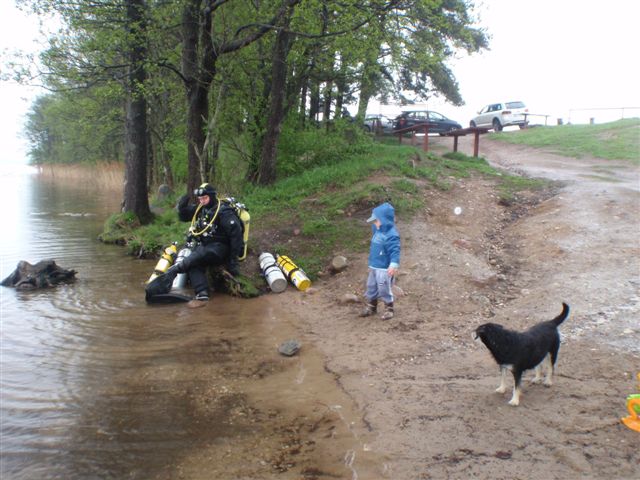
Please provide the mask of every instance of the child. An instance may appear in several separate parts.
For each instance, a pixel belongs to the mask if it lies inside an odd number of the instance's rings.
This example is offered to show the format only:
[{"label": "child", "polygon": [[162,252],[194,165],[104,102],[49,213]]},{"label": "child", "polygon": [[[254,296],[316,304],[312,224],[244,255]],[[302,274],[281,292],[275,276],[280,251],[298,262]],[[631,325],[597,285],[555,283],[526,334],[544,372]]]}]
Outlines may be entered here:
[{"label": "child", "polygon": [[372,236],[368,261],[369,271],[366,286],[365,298],[367,303],[360,316],[364,317],[376,314],[378,299],[382,299],[385,305],[385,310],[381,317],[384,321],[394,317],[393,302],[391,287],[399,266],[401,246],[399,234],[394,223],[394,207],[388,203],[383,203],[373,209],[371,217],[366,222],[372,222]]}]

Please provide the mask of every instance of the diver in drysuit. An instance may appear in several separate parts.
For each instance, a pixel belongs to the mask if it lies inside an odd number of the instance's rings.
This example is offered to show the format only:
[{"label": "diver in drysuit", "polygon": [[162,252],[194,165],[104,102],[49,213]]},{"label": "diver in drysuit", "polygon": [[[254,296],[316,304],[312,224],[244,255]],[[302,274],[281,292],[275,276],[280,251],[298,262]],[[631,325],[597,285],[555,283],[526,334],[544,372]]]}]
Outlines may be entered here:
[{"label": "diver in drysuit", "polygon": [[194,290],[196,300],[209,301],[209,286],[206,273],[207,267],[212,266],[225,265],[228,272],[235,276],[239,274],[238,258],[242,255],[243,247],[243,228],[234,208],[219,199],[213,186],[208,183],[203,183],[194,193],[198,201],[197,205],[189,203],[189,195],[184,195],[179,201],[177,207],[178,214],[181,221],[192,221],[186,241],[194,245],[191,254],[169,268],[165,274],[166,278],[163,283],[170,284],[179,273],[187,273],[191,284]]}]

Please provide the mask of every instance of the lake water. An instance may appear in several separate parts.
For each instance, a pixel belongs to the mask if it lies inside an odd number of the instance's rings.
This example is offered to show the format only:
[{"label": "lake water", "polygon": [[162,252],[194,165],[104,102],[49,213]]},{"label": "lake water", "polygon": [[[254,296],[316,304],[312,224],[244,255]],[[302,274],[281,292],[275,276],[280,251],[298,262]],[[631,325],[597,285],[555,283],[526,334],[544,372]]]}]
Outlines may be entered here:
[{"label": "lake water", "polygon": [[[127,256],[123,248],[103,244],[96,239],[106,218],[119,208],[121,192],[103,191],[89,186],[48,181],[22,168],[0,171],[0,197],[2,201],[1,278],[10,274],[21,259],[32,263],[52,257],[60,267],[77,270],[76,282],[38,291],[21,291],[1,286],[0,361],[0,477],[4,479],[147,479],[328,478],[379,478],[384,463],[367,450],[367,430],[357,409],[325,370],[321,354],[305,343],[296,323],[280,305],[300,292],[290,291],[247,301],[216,294],[206,307],[192,310],[183,305],[148,306],[144,301],[144,284],[156,262]],[[303,351],[290,359],[277,354],[277,346],[289,337],[303,340]]]}]

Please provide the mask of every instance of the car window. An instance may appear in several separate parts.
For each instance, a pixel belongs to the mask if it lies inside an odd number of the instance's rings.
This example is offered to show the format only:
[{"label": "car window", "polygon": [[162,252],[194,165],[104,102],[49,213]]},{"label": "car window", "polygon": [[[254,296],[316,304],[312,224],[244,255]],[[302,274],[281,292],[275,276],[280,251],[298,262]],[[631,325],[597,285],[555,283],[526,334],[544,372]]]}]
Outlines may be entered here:
[{"label": "car window", "polygon": [[440,121],[444,120],[445,117],[442,115],[436,112],[429,112],[429,119],[431,120]]},{"label": "car window", "polygon": [[488,112],[490,107],[491,106],[485,106],[479,113],[479,114],[483,114]]},{"label": "car window", "polygon": [[525,108],[525,104],[522,102],[507,102],[506,104],[506,108],[514,109],[519,108]]}]

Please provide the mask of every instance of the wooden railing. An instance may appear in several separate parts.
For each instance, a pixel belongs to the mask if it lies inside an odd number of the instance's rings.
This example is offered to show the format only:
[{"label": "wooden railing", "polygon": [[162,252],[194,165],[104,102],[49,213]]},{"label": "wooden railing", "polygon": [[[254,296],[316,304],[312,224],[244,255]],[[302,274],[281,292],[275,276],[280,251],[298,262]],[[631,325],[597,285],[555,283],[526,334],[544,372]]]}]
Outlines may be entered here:
[{"label": "wooden railing", "polygon": [[479,137],[480,135],[488,132],[491,129],[487,127],[469,127],[469,128],[453,130],[443,134],[443,135],[448,136],[453,136],[454,140],[453,151],[457,153],[458,145],[458,136],[465,136],[468,134],[474,134],[474,151],[473,156],[478,158],[479,148]]},{"label": "wooden railing", "polygon": [[428,133],[429,131],[428,124],[418,124],[412,126],[394,130],[393,133],[397,135],[399,139],[399,143],[402,143],[403,136],[407,133],[412,132],[411,140],[411,144],[414,145],[416,144],[416,133],[424,133],[423,145],[422,146],[423,151],[428,152]]},{"label": "wooden railing", "polygon": [[[474,134],[474,157],[478,157],[479,149],[479,135],[489,132],[490,128],[486,127],[468,127],[470,128],[452,130],[440,135],[454,137],[453,151],[457,153],[458,147],[458,137],[470,134]],[[403,136],[407,133],[412,132],[411,144],[416,146],[416,137],[417,133],[423,133],[424,135],[422,145],[423,151],[427,152],[429,148],[429,131],[428,124],[420,124],[400,129],[394,130],[394,134],[398,135],[399,143],[402,143]]]}]

